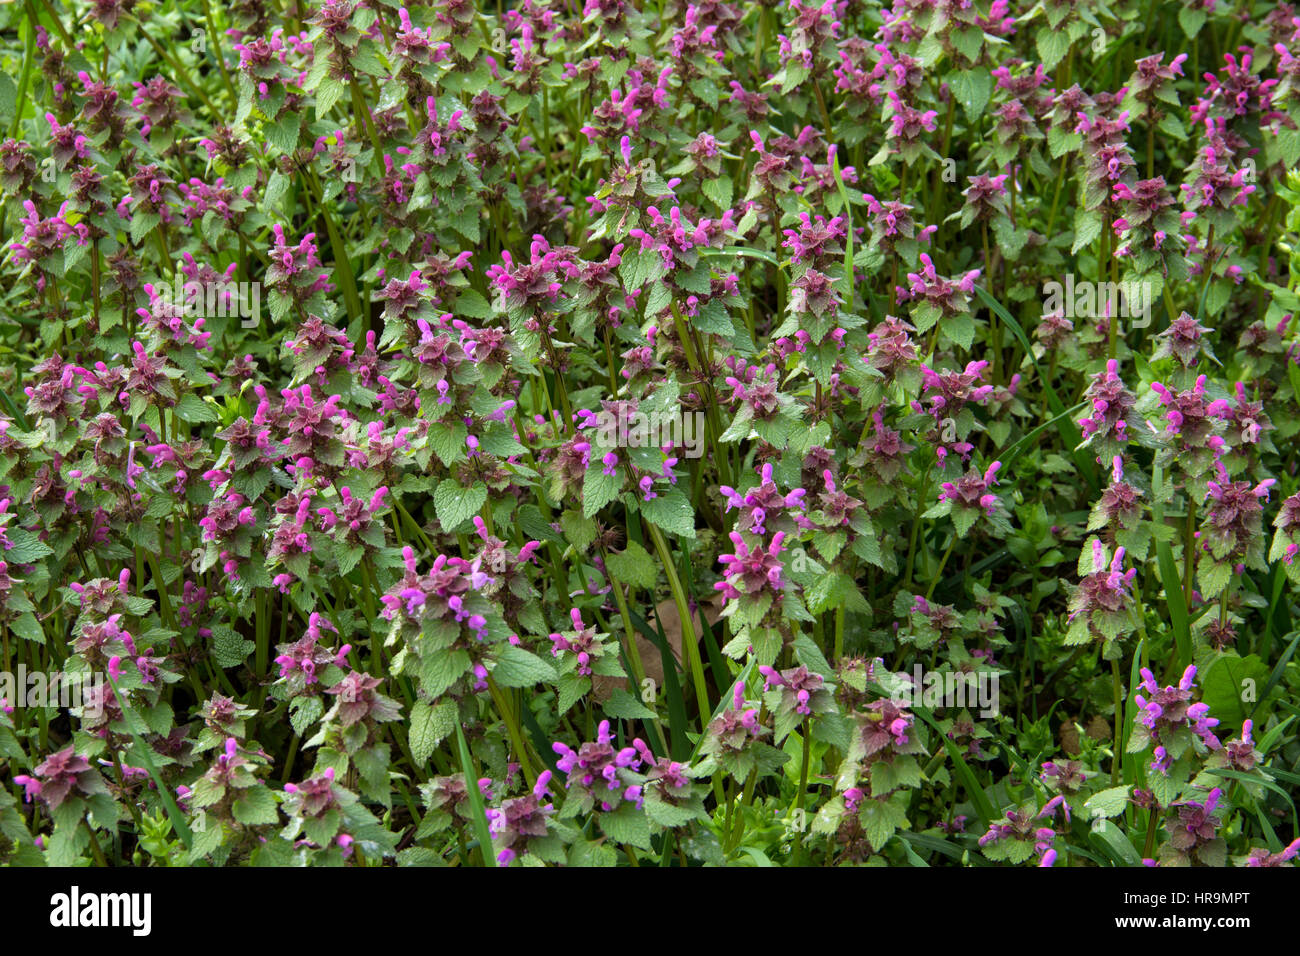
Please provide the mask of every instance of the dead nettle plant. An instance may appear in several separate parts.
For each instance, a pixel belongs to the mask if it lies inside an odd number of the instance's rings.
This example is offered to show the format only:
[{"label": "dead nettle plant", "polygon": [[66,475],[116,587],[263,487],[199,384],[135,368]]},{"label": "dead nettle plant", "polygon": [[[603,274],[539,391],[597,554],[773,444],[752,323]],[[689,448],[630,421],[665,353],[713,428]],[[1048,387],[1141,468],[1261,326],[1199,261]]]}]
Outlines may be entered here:
[{"label": "dead nettle plant", "polygon": [[[0,863],[73,865],[855,865],[1292,865],[1296,854],[1300,372],[1295,315],[1300,257],[1300,20],[1289,4],[1027,2],[527,3],[506,6],[445,0],[406,9],[360,0],[299,4],[28,0],[0,7],[0,175],[7,240],[0,262]],[[54,674],[82,695],[35,694],[28,677]]]}]

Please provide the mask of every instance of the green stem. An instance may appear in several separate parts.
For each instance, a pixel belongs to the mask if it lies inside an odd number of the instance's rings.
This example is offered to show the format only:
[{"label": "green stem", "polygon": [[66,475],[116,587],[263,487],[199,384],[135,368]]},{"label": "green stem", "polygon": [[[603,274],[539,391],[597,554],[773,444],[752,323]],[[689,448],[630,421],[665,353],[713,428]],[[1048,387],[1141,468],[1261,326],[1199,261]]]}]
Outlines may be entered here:
[{"label": "green stem", "polygon": [[[520,766],[524,773],[530,787],[536,782],[536,775],[528,758],[528,751],[513,710],[509,705],[500,689],[490,674],[486,679],[491,695],[498,710],[506,724],[512,744],[518,755]],[[466,785],[474,785],[468,780]]]},{"label": "green stem", "polygon": [[645,525],[667,574],[669,585],[681,623],[683,644],[692,674],[702,727],[708,722],[712,714],[703,673],[703,665],[688,600],[674,565],[671,552],[659,528],[649,520]]},{"label": "green stem", "polygon": [[1112,659],[1111,663],[1114,706],[1114,746],[1111,773],[1111,780],[1112,786],[1118,786],[1120,778],[1120,772],[1122,760],[1123,714],[1123,705],[1124,697],[1118,659]]},{"label": "green stem", "polygon": [[[609,568],[608,563],[608,556],[602,547],[601,552],[605,565],[605,573],[615,598],[624,629],[625,637],[624,646],[633,675],[636,689],[643,688],[646,674],[635,635],[622,585]],[[660,720],[656,717],[653,724],[665,754],[670,753]]]},{"label": "green stem", "polygon": [[802,811],[805,801],[810,769],[811,737],[809,718],[805,718],[802,730],[801,765],[798,789],[796,793],[795,809],[801,812],[796,813],[796,821],[797,827],[795,840],[794,866],[801,865],[803,849],[803,815]]},{"label": "green stem", "polygon": [[350,89],[354,110],[369,139],[375,154],[374,158],[377,160],[382,159],[383,152],[372,118],[370,110],[365,107],[365,100],[355,77],[350,80]]},{"label": "green stem", "polygon": [[915,510],[913,516],[912,525],[907,556],[905,564],[904,587],[910,587],[912,582],[913,566],[921,520],[921,515],[925,508],[925,503],[928,498],[932,467],[927,469],[923,479]]},{"label": "green stem", "polygon": [[220,35],[217,31],[212,12],[210,0],[203,0],[204,15],[206,24],[214,46],[214,52],[224,84],[230,96],[233,104],[238,102],[238,98],[226,66],[220,42]]},{"label": "green stem", "polygon": [[85,828],[90,840],[90,844],[92,852],[98,866],[102,868],[107,868],[108,864],[106,860],[102,849],[99,844],[94,832],[89,823],[83,819],[82,824]]},{"label": "green stem", "polygon": [[[733,852],[739,844],[743,835],[743,828],[744,816],[743,811],[738,813],[734,826],[729,835],[727,853]],[[741,808],[751,806],[757,777],[757,767],[749,773],[745,783],[741,803]]]},{"label": "green stem", "polygon": [[15,112],[9,130],[9,138],[16,138],[20,127],[24,106],[27,101],[27,94],[33,65],[35,58],[35,26],[37,22],[37,15],[30,1],[28,0],[27,7],[29,20],[22,26],[26,34],[23,65],[15,100]]},{"label": "green stem", "polygon": [[1145,842],[1143,858],[1150,858],[1154,850],[1157,828],[1158,806],[1151,806],[1149,813],[1148,829]]},{"label": "green stem", "polygon": [[826,137],[828,144],[833,145],[835,141],[832,123],[826,101],[819,82],[814,78],[813,86],[822,116],[825,129]]},{"label": "green stem", "polygon": [[958,537],[955,532],[942,557],[937,569],[931,579],[926,595],[927,602],[932,596],[946,564],[955,546]]}]

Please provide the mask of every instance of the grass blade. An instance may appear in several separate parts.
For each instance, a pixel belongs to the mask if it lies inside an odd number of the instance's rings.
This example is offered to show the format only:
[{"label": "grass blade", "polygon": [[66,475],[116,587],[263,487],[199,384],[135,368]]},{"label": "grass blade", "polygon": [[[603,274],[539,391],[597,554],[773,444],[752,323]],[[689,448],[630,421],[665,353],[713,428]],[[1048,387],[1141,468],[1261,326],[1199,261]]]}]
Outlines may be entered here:
[{"label": "grass blade", "polygon": [[478,788],[474,766],[459,719],[456,720],[456,734],[461,766],[465,781],[467,794],[471,807],[475,833],[478,840],[480,853],[484,866],[491,866],[494,861],[490,860],[492,841],[483,803],[482,795]]}]

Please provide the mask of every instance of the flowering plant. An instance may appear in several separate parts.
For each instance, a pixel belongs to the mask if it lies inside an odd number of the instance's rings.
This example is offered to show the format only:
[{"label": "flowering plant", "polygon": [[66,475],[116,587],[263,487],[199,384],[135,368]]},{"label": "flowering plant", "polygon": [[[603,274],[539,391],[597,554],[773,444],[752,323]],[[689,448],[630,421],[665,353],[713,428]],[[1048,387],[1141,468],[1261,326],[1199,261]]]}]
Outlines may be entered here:
[{"label": "flowering plant", "polygon": [[27,0],[0,7],[0,594],[0,864],[109,865],[1037,865],[1294,865],[1300,567],[1300,19],[1290,3],[877,0],[393,2]]}]

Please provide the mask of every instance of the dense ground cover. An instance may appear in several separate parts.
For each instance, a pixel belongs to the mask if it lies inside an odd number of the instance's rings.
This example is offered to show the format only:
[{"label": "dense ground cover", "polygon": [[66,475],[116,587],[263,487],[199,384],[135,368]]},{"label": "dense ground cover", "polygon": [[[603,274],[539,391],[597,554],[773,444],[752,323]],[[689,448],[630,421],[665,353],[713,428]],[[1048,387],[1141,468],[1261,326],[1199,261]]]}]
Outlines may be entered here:
[{"label": "dense ground cover", "polygon": [[184,865],[1291,865],[1297,851],[1296,606],[1300,598],[1300,349],[1294,317],[1300,268],[1300,17],[1290,3],[1049,0],[746,3],[602,0],[387,2],[26,0],[0,8],[0,185],[4,189],[0,379],[0,863]]}]

